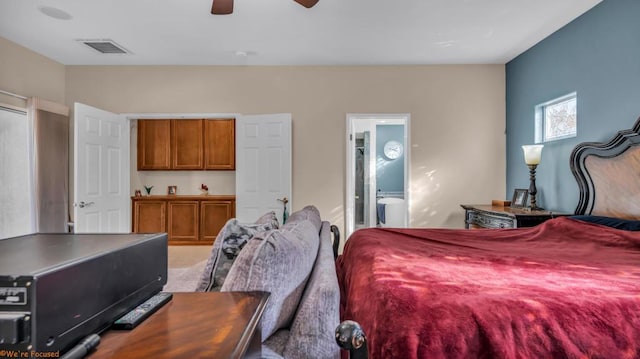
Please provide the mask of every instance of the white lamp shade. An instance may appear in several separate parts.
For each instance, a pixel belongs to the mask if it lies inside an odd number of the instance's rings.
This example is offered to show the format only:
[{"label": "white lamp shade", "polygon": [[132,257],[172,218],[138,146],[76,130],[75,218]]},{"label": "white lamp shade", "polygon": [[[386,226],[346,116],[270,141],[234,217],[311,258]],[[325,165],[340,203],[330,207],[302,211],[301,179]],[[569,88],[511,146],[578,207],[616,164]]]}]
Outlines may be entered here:
[{"label": "white lamp shade", "polygon": [[522,148],[524,152],[524,155],[525,163],[529,165],[536,165],[540,163],[541,159],[541,155],[543,147],[543,145],[523,145]]}]

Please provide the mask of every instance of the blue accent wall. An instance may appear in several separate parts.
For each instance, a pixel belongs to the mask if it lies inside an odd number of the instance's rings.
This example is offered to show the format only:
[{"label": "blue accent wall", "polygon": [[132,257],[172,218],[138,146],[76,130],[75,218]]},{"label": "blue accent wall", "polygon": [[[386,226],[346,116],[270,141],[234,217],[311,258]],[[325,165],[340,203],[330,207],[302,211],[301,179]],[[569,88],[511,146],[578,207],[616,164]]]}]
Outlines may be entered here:
[{"label": "blue accent wall", "polygon": [[547,209],[573,213],[577,205],[579,194],[578,188],[569,166],[569,156],[574,146],[581,142],[594,141],[607,141],[619,130],[631,128],[640,114],[640,0],[605,0],[589,11],[506,64],[507,198],[511,198],[514,188],[529,188],[528,169],[524,162],[521,145],[534,143],[534,106],[572,92],[577,92],[577,137],[545,143],[540,164],[537,171],[538,205]]}]

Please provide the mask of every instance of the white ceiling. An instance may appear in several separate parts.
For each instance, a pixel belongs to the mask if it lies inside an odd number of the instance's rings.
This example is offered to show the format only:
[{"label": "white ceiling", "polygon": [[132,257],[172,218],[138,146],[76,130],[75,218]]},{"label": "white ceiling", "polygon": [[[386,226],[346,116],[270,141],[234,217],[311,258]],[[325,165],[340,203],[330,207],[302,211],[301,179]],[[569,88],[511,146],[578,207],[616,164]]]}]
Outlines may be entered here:
[{"label": "white ceiling", "polygon": [[[322,0],[310,10],[291,0],[235,0],[233,15],[210,15],[211,0],[0,0],[0,36],[66,65],[385,65],[444,64],[504,64],[597,4],[602,0]],[[133,54],[101,54],[81,43],[77,39],[111,39]],[[39,11],[38,7],[54,7],[71,15],[71,20],[61,20],[49,17]],[[248,56],[237,55],[244,51]]]}]

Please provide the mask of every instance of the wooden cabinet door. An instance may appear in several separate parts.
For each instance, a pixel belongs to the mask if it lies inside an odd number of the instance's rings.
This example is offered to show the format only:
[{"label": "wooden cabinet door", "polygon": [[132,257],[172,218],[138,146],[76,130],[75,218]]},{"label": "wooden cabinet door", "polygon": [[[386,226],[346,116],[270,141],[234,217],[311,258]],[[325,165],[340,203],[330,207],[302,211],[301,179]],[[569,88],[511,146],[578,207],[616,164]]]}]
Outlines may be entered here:
[{"label": "wooden cabinet door", "polygon": [[138,170],[166,170],[171,168],[171,120],[138,120],[137,137],[137,162]]},{"label": "wooden cabinet door", "polygon": [[168,202],[168,209],[167,213],[168,221],[168,234],[170,242],[194,242],[199,240],[199,201],[186,201],[172,200]]},{"label": "wooden cabinet door", "polygon": [[178,170],[199,170],[203,169],[203,120],[172,120],[172,168]]},{"label": "wooden cabinet door", "polygon": [[214,242],[219,232],[228,220],[235,217],[235,202],[231,200],[214,200],[212,201],[206,200],[201,201],[200,210],[201,235],[200,240],[204,242],[210,243]]},{"label": "wooden cabinet door", "polygon": [[133,210],[133,233],[166,233],[166,201],[134,201]]},{"label": "wooden cabinet door", "polygon": [[204,120],[204,168],[210,170],[235,170],[235,119],[217,119],[215,120]]}]

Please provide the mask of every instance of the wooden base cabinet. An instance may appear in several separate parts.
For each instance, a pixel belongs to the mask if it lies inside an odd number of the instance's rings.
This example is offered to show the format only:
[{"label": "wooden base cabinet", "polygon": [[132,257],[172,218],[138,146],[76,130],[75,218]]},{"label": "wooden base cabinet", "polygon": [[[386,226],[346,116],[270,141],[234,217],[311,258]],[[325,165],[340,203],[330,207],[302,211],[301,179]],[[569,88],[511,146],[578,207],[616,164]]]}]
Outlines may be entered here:
[{"label": "wooden base cabinet", "polygon": [[215,240],[217,235],[229,218],[235,218],[235,201],[233,204],[228,201],[220,200],[200,201],[200,240],[213,243]]},{"label": "wooden base cabinet", "polygon": [[[154,200],[141,201],[133,200],[133,227],[132,231],[135,233],[154,233],[167,232],[166,227],[166,201]],[[145,219],[143,220],[135,220],[137,219]]]},{"label": "wooden base cabinet", "polygon": [[148,233],[167,232],[169,244],[199,245],[212,244],[220,230],[228,220],[235,217],[235,196],[179,196],[158,196],[132,197],[132,220],[134,233]]},{"label": "wooden base cabinet", "polygon": [[182,241],[191,242],[195,242],[200,240],[199,235],[199,201],[177,201],[169,200],[167,203],[168,215],[167,213],[168,227],[168,231],[169,241],[176,242]]}]

